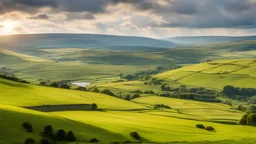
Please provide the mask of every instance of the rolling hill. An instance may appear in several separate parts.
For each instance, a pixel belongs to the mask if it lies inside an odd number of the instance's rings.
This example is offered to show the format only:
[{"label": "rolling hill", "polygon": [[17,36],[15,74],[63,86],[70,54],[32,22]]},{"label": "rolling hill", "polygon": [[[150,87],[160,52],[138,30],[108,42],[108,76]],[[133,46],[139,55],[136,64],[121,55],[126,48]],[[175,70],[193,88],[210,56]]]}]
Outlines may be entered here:
[{"label": "rolling hill", "polygon": [[229,85],[231,85],[239,87],[256,88],[255,70],[256,63],[255,59],[231,59],[229,60],[220,60],[202,63],[194,65],[186,66],[179,69],[168,71],[158,74],[154,76],[155,78],[160,79],[167,81],[171,83],[180,83],[201,87],[206,87],[221,90],[224,86]]},{"label": "rolling hill", "polygon": [[[29,84],[24,84],[11,81],[0,78],[0,114],[3,121],[0,125],[3,130],[0,133],[1,142],[6,144],[11,143],[22,143],[26,138],[31,137],[38,141],[45,125],[52,125],[55,130],[62,128],[67,131],[72,130],[75,134],[78,141],[87,141],[91,138],[96,138],[105,143],[109,143],[115,141],[130,141],[137,142],[128,134],[133,131],[139,132],[142,142],[166,142],[185,141],[190,142],[211,141],[214,143],[220,143],[224,140],[228,140],[235,143],[240,141],[245,138],[252,142],[256,131],[254,127],[235,125],[231,125],[218,123],[218,121],[237,122],[243,113],[234,109],[234,107],[223,104],[199,102],[194,101],[159,97],[150,95],[138,98],[131,101],[127,101],[103,94],[46,87]],[[34,106],[50,105],[53,106],[67,104],[90,104],[95,102],[99,108],[107,110],[99,111],[95,111],[83,109],[79,110],[69,110],[50,112],[43,112],[27,109],[25,107]],[[24,122],[29,122],[33,125],[34,133],[28,133],[20,126]],[[199,129],[194,126],[199,123],[201,123],[207,126],[212,126],[217,130],[213,132]],[[173,109],[153,109],[154,105],[160,103],[168,105]],[[244,63],[242,60],[240,63]]]},{"label": "rolling hill", "polygon": [[163,40],[169,40],[178,44],[187,45],[199,45],[212,44],[221,43],[237,41],[252,40],[256,40],[256,36],[243,36],[239,37],[223,36],[179,36],[181,37],[176,37],[166,38]]},{"label": "rolling hill", "polygon": [[[17,51],[21,51],[24,49],[29,49],[31,50],[41,48],[101,48],[115,46],[113,47],[119,46],[139,46],[143,47],[166,48],[172,48],[176,46],[173,42],[168,41],[149,38],[143,37],[121,36],[111,35],[87,34],[30,34],[24,35],[16,35],[0,36],[0,42],[1,48],[11,48],[16,50]],[[120,48],[121,51],[121,47]]]}]

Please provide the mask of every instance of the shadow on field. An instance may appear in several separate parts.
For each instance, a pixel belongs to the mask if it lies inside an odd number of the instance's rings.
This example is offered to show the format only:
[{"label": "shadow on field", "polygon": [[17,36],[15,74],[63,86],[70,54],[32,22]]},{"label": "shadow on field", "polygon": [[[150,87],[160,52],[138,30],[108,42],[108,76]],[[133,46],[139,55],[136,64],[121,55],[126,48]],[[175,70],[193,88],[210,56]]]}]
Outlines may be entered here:
[{"label": "shadow on field", "polygon": [[[62,105],[47,105],[37,106],[27,107],[23,107],[25,108],[38,111],[44,112],[48,112],[63,111],[90,111],[92,110],[91,106],[93,105],[89,104],[64,104]],[[102,111],[102,109],[98,109],[98,111]]]}]

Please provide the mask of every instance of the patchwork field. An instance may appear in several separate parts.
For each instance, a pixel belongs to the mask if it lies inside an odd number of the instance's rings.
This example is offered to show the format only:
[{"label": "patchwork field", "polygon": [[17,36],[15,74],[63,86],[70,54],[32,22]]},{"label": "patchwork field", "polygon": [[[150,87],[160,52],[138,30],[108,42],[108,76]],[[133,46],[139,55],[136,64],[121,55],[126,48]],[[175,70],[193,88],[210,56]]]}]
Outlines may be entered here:
[{"label": "patchwork field", "polygon": [[254,76],[255,75],[254,71],[256,64],[254,60],[255,59],[242,59],[238,60],[221,60],[198,64],[196,65],[186,66],[182,68],[161,73],[154,76],[155,78],[160,79],[166,80],[170,82],[176,81],[175,82],[196,86],[212,88],[221,90],[224,86],[229,85],[231,85],[239,87],[248,87],[255,88],[256,86],[255,84],[256,80]]},{"label": "patchwork field", "polygon": [[[30,84],[23,84],[1,79],[0,80],[0,112],[1,118],[4,122],[0,124],[2,129],[0,137],[3,143],[18,143],[23,141],[30,136],[38,141],[44,126],[49,124],[53,126],[55,130],[62,128],[67,131],[72,130],[79,141],[88,140],[92,138],[96,138],[105,143],[109,143],[115,141],[130,141],[137,142],[128,133],[135,131],[139,133],[142,138],[141,141],[146,142],[165,142],[186,141],[192,143],[196,141],[218,141],[215,143],[222,143],[226,140],[237,142],[241,139],[246,138],[251,142],[256,132],[254,127],[247,126],[231,125],[227,123],[233,124],[237,122],[243,113],[236,110],[232,107],[224,104],[209,103],[186,100],[153,96],[148,96],[137,98],[132,101],[127,101],[102,94],[61,89],[38,86]],[[20,107],[32,106],[51,105],[74,104],[90,104],[95,102],[97,106],[105,111],[90,111],[86,110],[72,111],[68,110],[48,113],[25,109]],[[31,133],[25,132],[21,125],[24,122],[30,122],[33,126],[35,132]],[[212,132],[196,128],[195,125],[200,123],[209,126],[215,127],[216,131]],[[164,104],[170,106],[172,109],[153,109],[154,104]],[[129,85],[128,81],[125,85]],[[228,124],[220,124],[225,122]]]}]

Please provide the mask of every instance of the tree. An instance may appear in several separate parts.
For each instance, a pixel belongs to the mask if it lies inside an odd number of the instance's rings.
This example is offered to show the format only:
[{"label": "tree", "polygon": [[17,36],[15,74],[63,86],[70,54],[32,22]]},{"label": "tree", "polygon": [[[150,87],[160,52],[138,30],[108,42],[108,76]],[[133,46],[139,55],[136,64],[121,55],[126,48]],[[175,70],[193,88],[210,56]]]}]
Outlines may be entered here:
[{"label": "tree", "polygon": [[131,131],[130,136],[137,140],[140,140],[141,138],[137,132],[132,132]]},{"label": "tree", "polygon": [[32,132],[33,130],[33,129],[32,125],[28,122],[24,122],[22,125],[24,129],[25,128],[27,131],[28,132]]},{"label": "tree", "polygon": [[66,140],[69,141],[75,141],[75,137],[72,131],[69,131],[66,136]]},{"label": "tree", "polygon": [[53,144],[53,142],[49,139],[45,137],[44,137],[40,140],[40,144]]},{"label": "tree", "polygon": [[93,110],[96,110],[98,108],[97,104],[93,103],[91,106],[92,111]]},{"label": "tree", "polygon": [[56,136],[58,141],[65,141],[66,134],[65,130],[61,129],[57,131]]},{"label": "tree", "polygon": [[26,144],[36,144],[36,141],[32,138],[27,138],[25,142],[23,143]]},{"label": "tree", "polygon": [[256,113],[250,113],[247,118],[247,124],[249,125],[256,126]]},{"label": "tree", "polygon": [[113,96],[114,96],[114,93],[108,89],[104,89],[104,90],[100,92],[108,95]]},{"label": "tree", "polygon": [[197,124],[196,127],[201,129],[205,129],[205,126],[202,124]]},{"label": "tree", "polygon": [[94,138],[93,138],[88,141],[91,143],[95,143],[100,142],[98,139]]},{"label": "tree", "polygon": [[124,78],[130,81],[131,80],[133,79],[133,75],[126,75]]},{"label": "tree", "polygon": [[51,82],[49,86],[51,87],[55,87],[58,88],[59,86],[57,82]]},{"label": "tree", "polygon": [[236,88],[234,86],[228,85],[224,87],[222,93],[228,95],[235,95],[237,92]]},{"label": "tree", "polygon": [[53,133],[53,127],[50,125],[48,125],[44,127],[44,133],[49,135]]},{"label": "tree", "polygon": [[44,81],[42,81],[38,84],[41,86],[46,86],[46,82]]},{"label": "tree", "polygon": [[86,88],[81,86],[80,86],[75,89],[77,90],[86,91]]},{"label": "tree", "polygon": [[66,89],[70,89],[70,86],[66,84],[62,84],[61,83],[60,88]]}]

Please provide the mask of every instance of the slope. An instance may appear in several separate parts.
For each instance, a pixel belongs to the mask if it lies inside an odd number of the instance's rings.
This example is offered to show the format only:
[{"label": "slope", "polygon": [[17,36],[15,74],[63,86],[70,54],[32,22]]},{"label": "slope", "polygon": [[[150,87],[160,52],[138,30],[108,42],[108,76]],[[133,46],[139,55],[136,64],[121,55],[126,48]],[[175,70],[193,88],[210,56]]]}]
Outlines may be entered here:
[{"label": "slope", "polygon": [[221,90],[224,86],[229,85],[231,85],[239,87],[248,87],[255,88],[256,84],[255,73],[254,74],[256,63],[255,59],[232,59],[230,60],[219,60],[206,63],[202,63],[194,65],[186,66],[182,68],[161,73],[154,76],[156,78],[165,80],[169,82],[183,83],[188,85],[192,85],[196,86],[213,88]]}]

